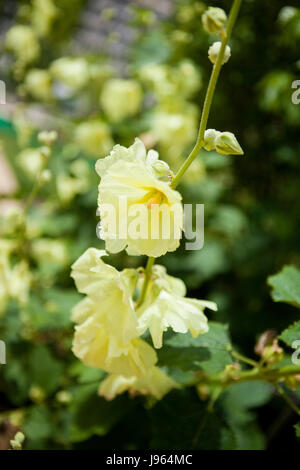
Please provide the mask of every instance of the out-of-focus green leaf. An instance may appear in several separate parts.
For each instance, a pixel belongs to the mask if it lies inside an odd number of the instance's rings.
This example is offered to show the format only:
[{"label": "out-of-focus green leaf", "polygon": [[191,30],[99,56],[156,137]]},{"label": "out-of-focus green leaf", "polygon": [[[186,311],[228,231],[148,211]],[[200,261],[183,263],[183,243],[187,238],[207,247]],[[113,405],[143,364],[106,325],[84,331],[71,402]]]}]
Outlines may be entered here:
[{"label": "out-of-focus green leaf", "polygon": [[31,351],[28,357],[28,375],[30,379],[32,385],[37,385],[43,389],[46,393],[50,394],[56,390],[61,382],[63,370],[63,366],[61,362],[54,357],[50,352],[47,347],[43,346],[35,346]]},{"label": "out-of-focus green leaf", "polygon": [[293,342],[300,339],[300,321],[298,321],[291,325],[286,329],[285,329],[278,338],[285,342],[288,346],[291,346]]},{"label": "out-of-focus green leaf", "polygon": [[39,448],[43,441],[51,437],[53,430],[53,416],[48,408],[44,405],[35,405],[29,409],[29,410],[26,414],[26,419],[23,428],[24,433],[26,437],[26,447],[30,449],[34,449]]},{"label": "out-of-focus green leaf", "polygon": [[232,446],[232,437],[229,430],[218,415],[207,410],[207,404],[200,401],[193,389],[187,389],[186,390],[174,391],[167,395],[164,399],[151,409],[149,413],[152,425],[152,432],[151,449],[172,449],[177,450],[196,449],[201,450],[226,449],[230,442]]},{"label": "out-of-focus green leaf", "polygon": [[59,426],[60,440],[65,440],[69,442],[77,442],[85,440],[95,434],[101,436],[106,434],[127,414],[129,414],[134,402],[128,401],[125,396],[119,397],[112,401],[107,401],[97,395],[97,391],[99,383],[81,384],[71,389],[72,399],[67,414],[62,414],[63,420],[62,426]]},{"label": "out-of-focus green leaf", "polygon": [[268,278],[268,283],[273,289],[271,294],[274,301],[279,302],[285,302],[293,305],[300,308],[300,270],[293,266],[289,265],[284,267],[279,273]]}]

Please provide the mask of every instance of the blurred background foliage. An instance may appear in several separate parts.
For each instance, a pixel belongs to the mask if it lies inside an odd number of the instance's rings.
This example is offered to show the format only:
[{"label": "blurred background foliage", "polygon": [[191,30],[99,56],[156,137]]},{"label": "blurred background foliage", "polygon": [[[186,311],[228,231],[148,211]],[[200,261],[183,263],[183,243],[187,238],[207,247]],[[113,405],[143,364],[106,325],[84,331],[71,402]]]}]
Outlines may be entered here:
[{"label": "blurred background foliage", "polygon": [[[114,144],[130,145],[138,135],[148,148],[155,147],[176,172],[194,143],[202,104],[211,69],[207,56],[208,46],[218,38],[204,32],[200,18],[207,5],[194,0],[161,1],[160,10],[146,2],[94,2],[63,0],[35,0],[14,3],[8,25],[3,21],[1,60],[1,78],[6,84],[6,105],[1,105],[0,206],[0,337],[7,345],[7,364],[0,366],[0,446],[5,447],[19,427],[26,435],[26,449],[72,448],[123,449],[156,448],[232,449],[293,448],[297,444],[292,427],[296,418],[264,381],[229,386],[210,411],[205,396],[198,396],[193,388],[172,392],[159,403],[140,397],[132,399],[124,395],[109,403],[97,396],[98,383],[105,374],[82,365],[71,353],[73,326],[70,319],[71,307],[80,299],[70,278],[70,266],[87,247],[103,247],[96,235],[96,208],[98,179],[94,169],[95,159],[107,155]],[[243,157],[229,157],[203,151],[183,178],[180,188],[185,202],[205,203],[205,242],[203,250],[187,252],[184,247],[160,260],[172,274],[183,279],[192,297],[207,298],[218,303],[219,311],[210,315],[210,320],[229,325],[229,332],[219,323],[214,323],[224,334],[219,353],[203,349],[203,355],[186,350],[202,344],[178,346],[171,337],[159,359],[183,384],[194,366],[209,372],[217,372],[233,361],[224,355],[231,338],[237,349],[255,358],[254,347],[259,335],[269,328],[280,332],[299,317],[299,311],[291,305],[273,303],[266,279],[287,264],[300,265],[299,244],[300,213],[299,198],[299,106],[291,103],[292,81],[299,77],[300,10],[296,2],[244,0],[231,43],[232,57],[222,71],[207,127],[235,133],[245,152]],[[42,129],[56,129],[58,133],[39,194],[28,211],[25,235],[20,228],[19,222],[25,201],[43,164],[37,134]],[[84,53],[76,39],[83,15],[90,15],[96,30],[106,24],[110,33],[99,37],[99,46]],[[109,262],[119,268],[141,266],[146,260],[121,254],[109,257]],[[126,51],[122,50],[119,31],[126,26],[130,38]],[[229,11],[231,1],[209,3]],[[8,6],[3,1],[1,6],[4,17]]]}]

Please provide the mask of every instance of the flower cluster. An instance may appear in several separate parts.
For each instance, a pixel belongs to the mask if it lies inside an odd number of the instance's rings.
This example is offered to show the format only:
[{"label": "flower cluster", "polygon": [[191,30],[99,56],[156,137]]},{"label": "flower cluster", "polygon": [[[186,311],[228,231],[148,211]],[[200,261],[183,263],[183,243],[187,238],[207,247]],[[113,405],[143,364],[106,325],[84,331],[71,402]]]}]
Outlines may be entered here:
[{"label": "flower cluster", "polygon": [[72,266],[72,276],[79,291],[87,296],[73,308],[73,321],[77,324],[74,339],[73,348],[74,354],[87,365],[105,370],[110,374],[100,383],[99,394],[110,400],[127,389],[132,393],[150,394],[159,399],[171,389],[178,386],[166,373],[157,367],[157,355],[154,348],[140,336],[149,329],[155,348],[161,348],[163,333],[169,326],[177,333],[185,333],[189,330],[194,337],[208,330],[207,320],[203,312],[205,308],[217,309],[215,303],[185,298],[186,290],[183,281],[168,275],[162,266],[154,265],[145,302],[140,306],[134,300],[136,293],[140,292],[144,277],[142,269],[124,269],[121,273],[101,259],[108,253],[90,247]]}]

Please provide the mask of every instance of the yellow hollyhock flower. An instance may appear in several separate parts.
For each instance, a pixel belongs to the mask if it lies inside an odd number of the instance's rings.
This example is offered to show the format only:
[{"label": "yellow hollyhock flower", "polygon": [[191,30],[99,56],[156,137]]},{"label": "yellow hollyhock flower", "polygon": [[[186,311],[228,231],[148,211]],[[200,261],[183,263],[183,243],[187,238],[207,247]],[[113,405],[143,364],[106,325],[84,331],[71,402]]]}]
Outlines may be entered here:
[{"label": "yellow hollyhock flower", "polygon": [[159,159],[158,153],[151,149],[147,154],[144,144],[138,138],[129,149],[116,144],[108,157],[98,160],[96,164],[96,170],[100,177],[98,204],[101,218],[101,224],[100,237],[106,241],[106,248],[109,252],[116,253],[126,248],[129,254],[138,255],[142,254],[155,257],[159,257],[170,251],[175,251],[179,245],[183,223],[183,211],[180,193],[170,188],[170,181],[172,174],[167,164]]},{"label": "yellow hollyhock flower", "polygon": [[155,265],[152,270],[153,277],[148,289],[146,298],[144,302],[137,312],[139,319],[139,327],[141,335],[149,328],[155,348],[161,348],[163,333],[169,326],[176,332],[181,333],[185,333],[189,330],[195,338],[201,333],[206,333],[208,329],[207,319],[203,312],[205,308],[209,308],[213,310],[217,310],[217,305],[213,302],[195,299],[185,298],[186,288],[183,282],[179,279],[167,275],[165,268],[161,266]]},{"label": "yellow hollyhock flower", "polygon": [[34,61],[39,57],[40,53],[40,46],[38,40],[34,31],[28,26],[19,24],[11,27],[8,31],[5,38],[5,45],[8,50],[13,52],[20,64],[26,65]]},{"label": "yellow hollyhock flower", "polygon": [[135,115],[140,109],[142,101],[142,90],[140,84],[133,80],[112,78],[105,82],[100,97],[100,103],[104,111],[112,122],[118,122],[129,116]]},{"label": "yellow hollyhock flower", "polygon": [[88,295],[74,307],[72,318],[76,324],[73,345],[74,354],[89,366],[100,368],[112,373],[128,376],[145,374],[149,367],[153,366],[157,360],[156,354],[152,347],[139,338],[138,324],[133,304],[132,297],[136,276],[136,270],[126,269],[120,273],[114,268],[104,263],[101,258],[107,252],[90,248],[72,265],[72,276],[79,291]]},{"label": "yellow hollyhock flower", "polygon": [[4,311],[8,298],[13,298],[23,305],[28,301],[29,292],[32,278],[29,270],[28,265],[25,261],[21,261],[21,262],[12,267],[11,267],[8,255],[1,254],[0,257],[0,315]]},{"label": "yellow hollyhock flower", "polygon": [[[103,262],[101,258],[107,254],[104,250],[98,250],[94,248],[89,248],[72,266],[72,271],[71,275],[75,282],[78,291],[89,296],[76,305],[73,311],[73,320],[81,326],[77,327],[77,337],[83,338],[82,330],[86,330],[88,335],[96,335],[99,328],[106,331],[107,335],[112,338],[113,348],[126,346],[132,339],[138,336],[137,327],[137,320],[132,299],[132,296],[136,274],[135,270],[126,269],[120,273],[113,267]],[[101,334],[99,339],[106,340],[105,335]]]},{"label": "yellow hollyhock flower", "polygon": [[77,142],[81,149],[94,157],[97,157],[105,155],[110,151],[113,146],[113,142],[109,126],[105,123],[100,121],[94,120],[90,120],[82,123],[77,126],[75,130],[75,141]]},{"label": "yellow hollyhock flower", "polygon": [[51,100],[53,95],[52,94],[52,82],[51,77],[48,71],[36,68],[34,68],[27,73],[24,84],[26,89],[30,94],[32,96],[38,100],[47,101]]},{"label": "yellow hollyhock flower", "polygon": [[111,374],[101,382],[99,389],[99,395],[102,396],[108,400],[112,400],[118,395],[123,393],[128,390],[131,396],[134,396],[138,394],[145,395],[151,395],[160,400],[173,388],[178,388],[178,384],[174,381],[166,374],[162,370],[155,366],[152,366],[143,377],[138,377],[134,376],[128,377],[121,375]]},{"label": "yellow hollyhock flower", "polygon": [[124,311],[120,310],[120,303],[115,304],[113,295],[110,300],[110,310],[102,309],[102,305],[94,302],[88,297],[85,299],[74,308],[72,318],[77,324],[73,344],[73,352],[84,363],[89,366],[102,369],[115,374],[121,374],[125,376],[142,375],[146,373],[147,369],[155,364],[157,360],[155,352],[152,347],[140,338],[131,339],[128,343],[128,322],[130,322],[130,317]]},{"label": "yellow hollyhock flower", "polygon": [[49,71],[54,80],[57,80],[74,89],[74,90],[78,90],[82,88],[87,85],[89,78],[89,69],[87,61],[83,58],[64,57],[60,57],[51,63]]}]

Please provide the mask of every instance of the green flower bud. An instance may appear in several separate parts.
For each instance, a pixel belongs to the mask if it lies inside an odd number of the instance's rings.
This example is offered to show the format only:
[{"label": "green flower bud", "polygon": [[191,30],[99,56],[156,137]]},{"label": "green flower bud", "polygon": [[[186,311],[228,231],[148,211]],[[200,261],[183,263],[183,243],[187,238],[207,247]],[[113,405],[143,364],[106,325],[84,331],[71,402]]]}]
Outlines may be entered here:
[{"label": "green flower bud", "polygon": [[69,391],[65,390],[58,391],[55,397],[58,402],[62,404],[66,404],[70,403],[72,399],[72,395]]},{"label": "green flower bud", "polygon": [[38,134],[38,140],[43,144],[46,146],[50,146],[57,138],[57,132],[55,131],[43,131]]},{"label": "green flower bud", "polygon": [[32,385],[30,388],[29,393],[29,398],[35,403],[41,403],[45,400],[46,396],[46,395],[43,389],[40,387],[36,385]]},{"label": "green flower bud", "polygon": [[[214,42],[210,47],[208,51],[208,56],[210,61],[214,64],[216,63],[218,55],[220,51],[221,46],[221,42],[217,41],[219,42]],[[229,46],[227,45],[225,49],[224,55],[223,57],[222,64],[225,64],[229,59],[231,55],[231,51]]]},{"label": "green flower bud", "polygon": [[224,28],[225,24],[227,20],[227,16],[224,10],[220,8],[212,7],[208,7],[208,9],[203,13],[202,17],[202,21],[204,29],[209,33],[220,33]]},{"label": "green flower bud", "polygon": [[216,150],[219,154],[226,155],[241,155],[244,153],[237,140],[233,133],[229,132],[223,132],[215,139]]},{"label": "green flower bud", "polygon": [[214,129],[208,129],[205,131],[204,138],[204,149],[208,151],[215,150],[216,148],[216,138],[220,136],[221,134],[221,132],[217,131]]},{"label": "green flower bud", "polygon": [[25,439],[25,435],[21,432],[19,430],[14,437],[14,439],[10,441],[11,448],[14,450],[22,450],[22,445]]},{"label": "green flower bud", "polygon": [[52,174],[50,170],[48,169],[46,169],[42,171],[41,178],[42,183],[48,183],[52,178]]},{"label": "green flower bud", "polygon": [[283,359],[284,352],[282,348],[278,345],[278,341],[276,337],[271,345],[269,345],[265,346],[264,351],[263,349],[262,357],[266,363],[271,364],[275,364],[279,362]]}]

